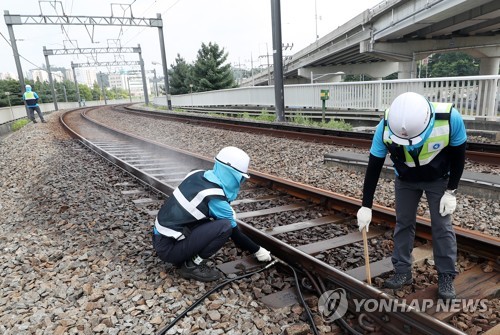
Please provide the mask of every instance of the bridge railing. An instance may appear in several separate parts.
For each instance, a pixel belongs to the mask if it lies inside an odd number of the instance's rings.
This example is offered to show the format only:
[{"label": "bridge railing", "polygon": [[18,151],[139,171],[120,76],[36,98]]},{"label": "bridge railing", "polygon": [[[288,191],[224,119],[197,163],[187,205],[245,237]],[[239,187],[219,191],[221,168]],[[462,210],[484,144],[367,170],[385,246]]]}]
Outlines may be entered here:
[{"label": "bridge railing", "polygon": [[[453,102],[462,115],[470,119],[483,119],[500,121],[500,75],[494,76],[481,76],[387,80],[360,82],[347,82],[312,84],[284,85],[284,92],[285,105],[287,109],[321,109],[322,105],[320,98],[320,90],[330,90],[330,99],[326,101],[326,109],[350,110],[357,111],[361,110],[376,111],[382,111],[389,107],[393,99],[402,92],[412,91],[425,95],[430,101]],[[224,106],[257,106],[273,108],[275,103],[274,86],[256,86],[172,96],[172,106],[188,106],[205,107]],[[166,97],[158,97],[154,99],[156,105],[166,105]]]}]

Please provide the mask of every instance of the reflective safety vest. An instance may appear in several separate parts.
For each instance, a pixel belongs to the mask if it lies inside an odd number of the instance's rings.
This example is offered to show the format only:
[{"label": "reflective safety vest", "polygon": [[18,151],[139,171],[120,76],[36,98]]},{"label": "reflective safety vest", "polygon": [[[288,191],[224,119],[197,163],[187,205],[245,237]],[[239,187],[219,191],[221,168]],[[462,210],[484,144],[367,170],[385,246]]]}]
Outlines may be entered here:
[{"label": "reflective safety vest", "polygon": [[33,91],[29,91],[31,92],[25,92],[24,95],[24,99],[26,102],[27,106],[36,106],[37,104],[37,99]]},{"label": "reflective safety vest", "polygon": [[449,159],[446,148],[448,147],[450,139],[450,114],[454,104],[448,103],[438,103],[434,102],[433,104],[435,115],[435,119],[433,128],[430,134],[418,151],[414,153],[407,150],[407,146],[400,145],[393,142],[389,137],[390,133],[387,120],[389,109],[386,110],[384,122],[384,129],[383,140],[389,152],[395,168],[398,175],[401,179],[413,181],[431,181],[448,175],[449,171]]},{"label": "reflective safety vest", "polygon": [[227,200],[223,189],[218,185],[209,181],[203,177],[205,170],[197,170],[189,173],[178,187],[174,191],[172,195],[161,208],[158,214],[155,224],[155,228],[160,234],[180,240],[184,239],[186,230],[191,226],[205,220],[209,220],[209,209],[208,204],[211,199],[218,198]]}]

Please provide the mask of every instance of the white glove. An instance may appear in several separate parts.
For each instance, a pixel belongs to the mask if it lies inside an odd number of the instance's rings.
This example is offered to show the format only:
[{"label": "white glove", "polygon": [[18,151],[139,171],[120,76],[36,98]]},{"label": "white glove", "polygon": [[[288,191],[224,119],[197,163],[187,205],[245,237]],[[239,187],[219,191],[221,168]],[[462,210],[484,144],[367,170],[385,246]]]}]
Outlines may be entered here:
[{"label": "white glove", "polygon": [[455,211],[456,207],[456,196],[453,195],[447,192],[445,192],[442,197],[440,201],[440,212],[441,216],[445,216],[451,214]]},{"label": "white glove", "polygon": [[271,261],[271,256],[270,252],[262,247],[260,247],[258,251],[255,253],[255,257],[260,261],[262,262],[266,262]]},{"label": "white glove", "polygon": [[369,230],[368,228],[372,218],[372,209],[367,207],[362,207],[358,210],[357,214],[357,218],[359,230],[361,232],[366,226],[366,232],[370,231]]}]

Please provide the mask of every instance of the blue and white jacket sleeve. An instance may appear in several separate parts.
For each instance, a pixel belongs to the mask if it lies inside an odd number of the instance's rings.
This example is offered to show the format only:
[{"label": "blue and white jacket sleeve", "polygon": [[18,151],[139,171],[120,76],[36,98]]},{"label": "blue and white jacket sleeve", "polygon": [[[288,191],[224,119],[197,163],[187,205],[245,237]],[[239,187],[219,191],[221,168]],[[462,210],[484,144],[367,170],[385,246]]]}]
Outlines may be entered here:
[{"label": "blue and white jacket sleeve", "polygon": [[234,211],[230,205],[226,200],[220,199],[211,199],[208,204],[210,216],[216,219],[226,219],[230,221],[233,228],[237,226],[236,220],[235,219],[235,215]]}]

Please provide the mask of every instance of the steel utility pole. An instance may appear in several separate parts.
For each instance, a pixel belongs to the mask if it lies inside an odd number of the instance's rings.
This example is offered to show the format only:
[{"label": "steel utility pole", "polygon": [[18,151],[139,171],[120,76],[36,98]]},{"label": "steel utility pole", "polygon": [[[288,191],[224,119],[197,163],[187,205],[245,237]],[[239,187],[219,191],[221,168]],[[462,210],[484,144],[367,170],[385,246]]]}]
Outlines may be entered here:
[{"label": "steel utility pole", "polygon": [[57,97],[56,96],[55,89],[55,85],[53,79],[48,56],[46,52],[46,48],[47,47],[43,46],[44,55],[46,63],[47,70],[53,98],[53,102],[55,110],[56,111],[58,111]]},{"label": "steel utility pole", "polygon": [[274,85],[275,97],[275,109],[278,122],[285,122],[284,107],[284,95],[283,72],[282,46],[281,25],[280,0],[271,0],[272,24],[273,50]]},{"label": "steel utility pole", "polygon": [[[169,83],[167,65],[166,55],[165,48],[163,31],[162,26],[159,26],[159,32],[160,48],[163,68],[164,80],[165,90],[167,102],[168,110],[172,110],[172,105],[171,101]],[[162,23],[161,14],[157,14],[157,19]]]}]

